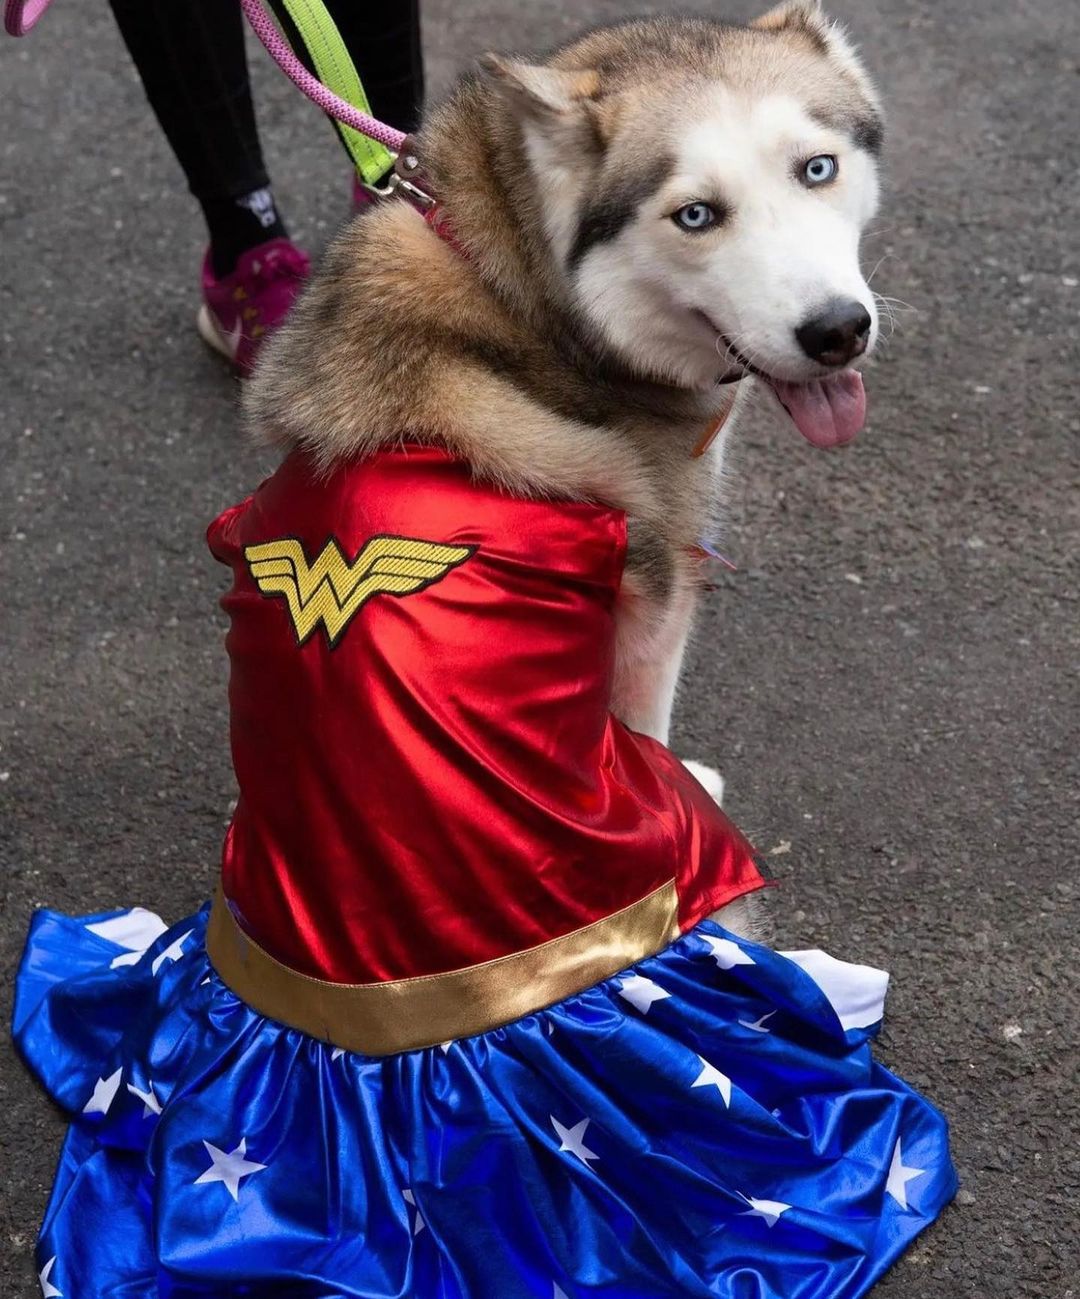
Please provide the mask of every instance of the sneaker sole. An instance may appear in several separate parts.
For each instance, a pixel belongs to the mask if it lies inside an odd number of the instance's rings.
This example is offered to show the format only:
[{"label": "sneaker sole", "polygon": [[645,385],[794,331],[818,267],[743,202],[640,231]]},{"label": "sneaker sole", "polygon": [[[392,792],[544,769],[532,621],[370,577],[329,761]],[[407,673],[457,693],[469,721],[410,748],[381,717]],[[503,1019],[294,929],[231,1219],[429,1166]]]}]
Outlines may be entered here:
[{"label": "sneaker sole", "polygon": [[199,308],[196,319],[196,324],[199,335],[207,345],[227,359],[231,364],[235,365],[236,351],[229,338],[222,330],[207,305],[203,304]]}]

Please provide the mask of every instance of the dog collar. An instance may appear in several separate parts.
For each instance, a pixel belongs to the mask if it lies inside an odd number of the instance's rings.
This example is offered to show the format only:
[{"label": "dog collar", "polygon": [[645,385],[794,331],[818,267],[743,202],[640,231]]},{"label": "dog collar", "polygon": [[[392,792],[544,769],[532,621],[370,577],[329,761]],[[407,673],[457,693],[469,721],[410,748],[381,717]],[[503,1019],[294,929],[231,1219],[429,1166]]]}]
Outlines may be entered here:
[{"label": "dog collar", "polygon": [[469,254],[457,238],[451,227],[443,205],[436,200],[432,200],[432,204],[423,213],[424,220],[438,237],[463,258],[469,261]]}]

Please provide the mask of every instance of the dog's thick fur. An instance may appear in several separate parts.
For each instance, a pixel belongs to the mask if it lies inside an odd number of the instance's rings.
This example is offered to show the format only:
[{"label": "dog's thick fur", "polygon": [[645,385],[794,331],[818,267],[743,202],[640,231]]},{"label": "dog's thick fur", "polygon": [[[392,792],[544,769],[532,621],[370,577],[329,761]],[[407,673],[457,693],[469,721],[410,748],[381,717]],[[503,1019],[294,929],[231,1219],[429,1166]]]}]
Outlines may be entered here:
[{"label": "dog's thick fur", "polygon": [[[627,566],[620,598],[613,710],[628,726],[666,741],[680,663],[697,599],[696,563],[687,549],[712,528],[729,419],[706,456],[691,455],[709,424],[739,404],[740,384],[718,384],[729,368],[716,343],[736,341],[766,372],[797,381],[821,370],[787,351],[784,339],[815,292],[865,290],[857,268],[858,233],[877,201],[873,157],[882,136],[876,96],[845,39],[813,3],[789,3],[744,29],[694,19],[629,23],[587,35],[540,66],[490,56],[425,123],[416,150],[457,246],[440,238],[405,201],[388,202],[353,222],[335,242],[287,323],[267,345],[246,395],[247,416],[260,436],[309,449],[324,465],[405,439],[439,442],[468,460],[476,474],[524,495],[592,499],[626,511],[629,534]],[[819,260],[836,268],[812,283],[816,262],[787,296],[781,282],[742,283],[755,254],[753,220],[739,221],[739,165],[737,129],[752,119],[752,131],[816,133],[806,148],[841,155],[846,188],[812,206],[799,190],[796,240],[822,214]],[[714,151],[731,153],[729,189],[714,202],[734,215],[710,246],[674,227],[671,212],[717,191],[708,161]],[[721,323],[692,300],[698,281],[729,305]],[[743,323],[754,295],[778,305],[772,318]],[[794,186],[787,171],[768,183]]]}]

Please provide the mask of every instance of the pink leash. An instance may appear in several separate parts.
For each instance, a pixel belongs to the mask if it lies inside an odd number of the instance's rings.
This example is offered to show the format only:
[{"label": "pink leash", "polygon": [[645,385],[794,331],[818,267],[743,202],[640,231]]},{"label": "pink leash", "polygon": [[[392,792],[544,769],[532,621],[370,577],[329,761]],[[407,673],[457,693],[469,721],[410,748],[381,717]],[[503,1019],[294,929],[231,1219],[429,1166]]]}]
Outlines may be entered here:
[{"label": "pink leash", "polygon": [[24,36],[38,22],[51,0],[5,0],[4,15],[4,27],[9,35],[17,37]]},{"label": "pink leash", "polygon": [[[243,11],[258,38],[272,58],[295,85],[314,103],[326,113],[342,123],[375,140],[394,152],[399,152],[406,135],[362,112],[335,94],[308,72],[279,33],[276,26],[265,10],[260,0],[240,0]],[[43,6],[49,0],[30,0]],[[15,0],[8,0],[9,6]]]}]

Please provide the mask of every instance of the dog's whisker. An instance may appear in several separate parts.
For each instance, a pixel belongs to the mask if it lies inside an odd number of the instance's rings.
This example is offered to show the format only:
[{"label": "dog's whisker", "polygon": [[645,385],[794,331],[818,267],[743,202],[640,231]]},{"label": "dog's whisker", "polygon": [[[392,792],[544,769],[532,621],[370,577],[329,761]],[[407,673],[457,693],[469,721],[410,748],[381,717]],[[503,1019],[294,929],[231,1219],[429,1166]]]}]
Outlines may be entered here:
[{"label": "dog's whisker", "polygon": [[874,298],[883,316],[889,321],[889,335],[893,334],[899,327],[902,322],[900,317],[903,312],[914,313],[917,309],[897,299],[890,298],[875,293]]},{"label": "dog's whisker", "polygon": [[896,318],[896,314],[888,300],[874,293],[874,300],[879,309],[880,313],[887,319],[891,327],[895,328],[897,322]]},{"label": "dog's whisker", "polygon": [[917,312],[921,309],[911,304],[897,298],[884,295],[874,292],[875,300],[882,303],[887,303],[894,307],[906,311]]}]

